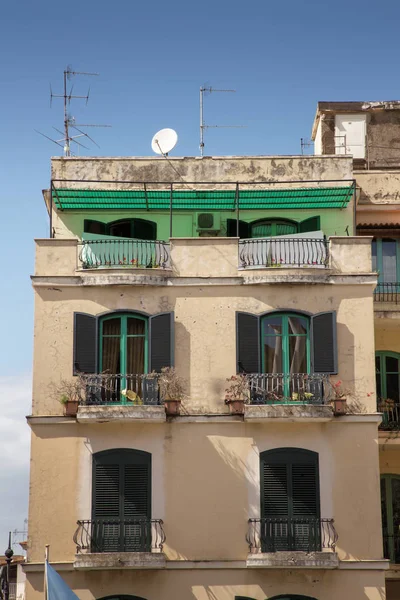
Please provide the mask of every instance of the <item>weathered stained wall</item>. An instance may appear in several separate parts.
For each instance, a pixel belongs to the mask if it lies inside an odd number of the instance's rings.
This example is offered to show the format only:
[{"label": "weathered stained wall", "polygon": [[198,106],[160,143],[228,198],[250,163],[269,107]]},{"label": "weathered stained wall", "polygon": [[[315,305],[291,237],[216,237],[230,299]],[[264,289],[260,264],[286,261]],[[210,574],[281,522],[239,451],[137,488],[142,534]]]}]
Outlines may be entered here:
[{"label": "weathered stained wall", "polygon": [[[330,157],[320,156],[277,156],[225,157],[172,157],[168,158],[185,182],[223,182],[235,184],[237,182],[264,182],[306,180],[335,180],[352,179],[352,159],[345,156]],[[108,188],[104,181],[163,182],[178,182],[177,174],[163,157],[120,157],[88,158],[76,157],[70,158],[52,157],[51,172],[52,179],[74,179],[79,181],[68,185],[68,187],[82,187],[82,181],[86,182],[85,189],[98,188],[100,180],[102,189]],[[59,182],[55,182],[56,187],[64,187]],[[109,186],[115,189],[115,184],[110,182]],[[90,184],[90,179],[99,181]],[[129,189],[128,185],[123,189]]]}]

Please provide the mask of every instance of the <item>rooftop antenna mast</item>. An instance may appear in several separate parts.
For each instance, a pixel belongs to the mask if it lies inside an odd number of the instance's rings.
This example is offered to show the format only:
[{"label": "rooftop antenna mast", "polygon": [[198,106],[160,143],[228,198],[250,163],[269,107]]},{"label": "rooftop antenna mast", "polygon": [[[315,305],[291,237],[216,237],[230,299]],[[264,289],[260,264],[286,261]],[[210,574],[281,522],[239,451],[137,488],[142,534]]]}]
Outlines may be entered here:
[{"label": "rooftop antenna mast", "polygon": [[[64,156],[68,157],[71,156],[71,143],[73,142],[82,147],[88,149],[80,142],[75,138],[86,137],[98,147],[98,144],[85,132],[78,127],[112,127],[109,125],[85,124],[76,123],[75,118],[69,114],[68,110],[72,99],[81,99],[86,100],[87,105],[90,93],[90,86],[87,95],[83,96],[73,94],[73,84],[68,92],[67,88],[69,80],[74,76],[80,75],[87,76],[98,76],[98,73],[84,72],[73,71],[69,65],[63,72],[63,94],[54,94],[50,85],[50,105],[51,107],[53,98],[62,98],[64,106],[64,131],[54,128],[56,131],[65,137],[55,140],[47,136],[40,132],[39,133],[51,141],[62,147],[64,151]],[[70,128],[74,129],[79,133],[75,135],[70,135]]]},{"label": "rooftop antenna mast", "polygon": [[237,90],[229,89],[216,89],[209,86],[204,85],[200,87],[200,146],[200,156],[204,156],[204,133],[205,129],[212,128],[241,128],[247,126],[225,125],[206,125],[204,121],[204,94],[215,92],[231,93],[235,93]]}]

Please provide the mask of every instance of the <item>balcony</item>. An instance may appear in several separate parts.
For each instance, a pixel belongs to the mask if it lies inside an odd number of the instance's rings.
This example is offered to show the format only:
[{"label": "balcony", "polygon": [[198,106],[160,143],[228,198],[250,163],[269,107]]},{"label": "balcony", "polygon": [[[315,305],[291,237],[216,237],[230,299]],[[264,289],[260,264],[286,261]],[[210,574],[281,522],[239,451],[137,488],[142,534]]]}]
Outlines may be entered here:
[{"label": "balcony", "polygon": [[83,269],[110,268],[147,269],[170,269],[170,244],[162,241],[150,241],[134,239],[115,239],[103,239],[84,240],[80,243],[79,254],[79,261]]},{"label": "balcony", "polygon": [[289,268],[326,268],[329,263],[329,242],[324,238],[308,238],[304,237],[290,238],[283,236],[281,238],[245,239],[239,241],[239,267],[240,269],[265,267],[276,268],[284,267]]},{"label": "balcony", "polygon": [[374,301],[382,303],[389,303],[397,305],[400,304],[400,283],[393,282],[391,283],[378,283],[374,291]]},{"label": "balcony", "polygon": [[263,374],[258,373],[248,375],[249,389],[249,403],[245,405],[245,411],[244,416],[245,420],[260,421],[266,418],[272,418],[285,420],[301,418],[303,420],[307,418],[315,422],[329,420],[333,417],[333,409],[331,405],[329,392],[331,388],[328,375],[322,374],[314,374],[294,373],[290,374],[272,373]]},{"label": "balcony", "polygon": [[400,431],[400,404],[394,402],[390,400],[382,401],[378,401],[377,411],[382,413],[382,421],[379,426],[379,430],[384,431]]},{"label": "balcony", "polygon": [[141,420],[143,422],[164,422],[166,418],[164,406],[160,399],[158,381],[158,376],[152,373],[147,375],[137,374],[114,374],[103,373],[99,374],[81,374],[83,394],[79,404],[77,416],[78,422],[104,421],[106,419]]},{"label": "balcony", "polygon": [[304,518],[289,518],[253,518],[248,521],[248,531],[246,539],[249,545],[249,554],[247,558],[247,566],[255,568],[283,568],[332,569],[338,567],[338,557],[335,550],[338,537],[334,525],[334,519],[316,518],[312,517]]},{"label": "balcony", "polygon": [[138,518],[120,521],[119,519],[85,520],[78,521],[73,540],[76,545],[77,552],[74,565],[75,569],[89,570],[123,568],[165,568],[165,556],[163,552],[163,545],[166,539],[163,527],[163,521],[159,519]]}]

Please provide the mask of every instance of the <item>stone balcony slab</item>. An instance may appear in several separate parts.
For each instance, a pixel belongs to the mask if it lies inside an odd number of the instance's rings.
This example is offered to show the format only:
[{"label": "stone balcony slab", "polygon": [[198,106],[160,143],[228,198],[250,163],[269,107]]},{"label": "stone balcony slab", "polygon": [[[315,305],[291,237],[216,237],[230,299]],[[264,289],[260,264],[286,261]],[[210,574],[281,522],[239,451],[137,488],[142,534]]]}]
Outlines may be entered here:
[{"label": "stone balcony slab", "polygon": [[164,553],[158,552],[108,552],[103,553],[84,553],[76,554],[74,564],[74,568],[78,570],[131,569],[163,569],[166,565],[166,558]]},{"label": "stone balcony slab", "polygon": [[94,406],[79,406],[77,416],[77,421],[82,423],[116,421],[139,421],[143,423],[161,423],[166,421],[165,407],[162,405],[118,405],[114,406],[104,405],[96,405]]},{"label": "stone balcony slab", "polygon": [[292,405],[288,404],[262,405],[252,405],[246,404],[244,410],[244,420],[252,422],[263,422],[267,419],[272,419],[276,421],[289,422],[301,421],[322,422],[333,420],[333,408],[329,405],[318,405],[304,404]]},{"label": "stone balcony slab", "polygon": [[339,560],[336,552],[311,552],[309,553],[297,551],[291,552],[259,553],[250,553],[247,558],[246,565],[249,568],[290,569],[336,569],[339,565]]}]

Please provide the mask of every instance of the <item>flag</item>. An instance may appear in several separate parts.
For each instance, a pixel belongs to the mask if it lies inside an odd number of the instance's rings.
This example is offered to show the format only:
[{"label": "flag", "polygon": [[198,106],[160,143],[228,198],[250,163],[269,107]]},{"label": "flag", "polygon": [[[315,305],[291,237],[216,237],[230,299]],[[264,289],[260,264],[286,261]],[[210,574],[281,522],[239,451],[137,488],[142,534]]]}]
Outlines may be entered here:
[{"label": "flag", "polygon": [[46,560],[46,571],[47,593],[47,600],[79,600],[78,596],[72,591],[62,578]]}]

